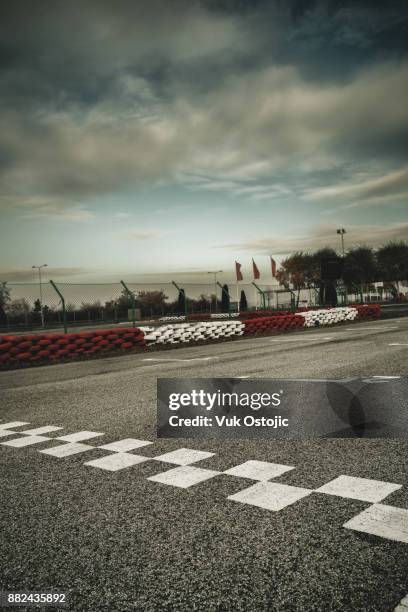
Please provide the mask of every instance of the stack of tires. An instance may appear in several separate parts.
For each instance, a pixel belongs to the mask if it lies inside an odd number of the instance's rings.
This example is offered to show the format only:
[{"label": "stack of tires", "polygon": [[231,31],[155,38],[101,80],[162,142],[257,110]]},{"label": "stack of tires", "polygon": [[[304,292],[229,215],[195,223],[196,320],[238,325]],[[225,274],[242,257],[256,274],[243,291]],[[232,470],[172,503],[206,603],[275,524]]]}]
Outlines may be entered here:
[{"label": "stack of tires", "polygon": [[124,351],[145,346],[143,331],[138,328],[124,328],[112,330],[87,331],[76,333],[60,334],[56,333],[50,334],[7,335],[0,337],[0,365],[7,366],[20,364],[25,365],[33,365],[37,363],[56,363],[60,361],[71,360],[92,356],[98,353],[117,351]]},{"label": "stack of tires", "polygon": [[293,315],[294,313],[290,311],[284,311],[262,310],[257,311],[244,311],[240,312],[239,316],[242,320],[258,318],[262,317],[281,316]]},{"label": "stack of tires", "polygon": [[245,335],[264,335],[278,333],[298,329],[304,327],[304,319],[300,316],[291,314],[293,315],[289,315],[266,317],[260,317],[252,319],[248,319],[244,321],[245,327]]},{"label": "stack of tires", "polygon": [[143,328],[145,341],[148,346],[154,345],[185,344],[231,337],[234,336],[241,336],[244,332],[244,324],[239,321],[211,322],[204,322],[198,323],[184,323],[180,324],[166,325],[156,328],[149,327]]},{"label": "stack of tires", "polygon": [[357,316],[357,311],[355,308],[345,307],[339,307],[339,308],[312,310],[304,312],[299,312],[298,315],[304,318],[304,323],[305,327],[311,327],[323,325],[329,325],[345,321],[353,321]]},{"label": "stack of tires", "polygon": [[361,305],[357,305],[352,306],[357,310],[358,316],[357,314],[357,319],[376,319],[380,318],[381,314],[381,308],[379,304]]}]

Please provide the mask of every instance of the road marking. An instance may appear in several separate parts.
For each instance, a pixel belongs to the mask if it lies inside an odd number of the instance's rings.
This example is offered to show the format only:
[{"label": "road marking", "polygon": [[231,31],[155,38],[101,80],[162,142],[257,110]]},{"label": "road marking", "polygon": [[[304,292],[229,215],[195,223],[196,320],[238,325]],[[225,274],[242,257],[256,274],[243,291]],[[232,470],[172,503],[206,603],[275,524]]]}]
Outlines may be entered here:
[{"label": "road marking", "polygon": [[98,459],[87,461],[84,465],[90,466],[113,472],[150,460],[151,458],[122,452],[116,452],[112,454]]},{"label": "road marking", "polygon": [[0,424],[0,430],[3,430],[11,428],[18,427],[29,424],[29,422],[14,421],[12,422],[4,423]]},{"label": "road marking", "polygon": [[95,449],[95,447],[83,444],[73,442],[71,443],[62,444],[52,448],[39,451],[39,452],[59,458],[64,458],[72,455],[81,453]]},{"label": "road marking", "polygon": [[[363,331],[372,331],[373,329],[373,327],[360,327],[358,328],[347,328],[346,331],[352,331],[356,332]],[[397,329],[399,328],[395,326],[386,326],[384,325],[378,330],[375,331],[385,331]]]},{"label": "road marking", "polygon": [[393,612],[408,612],[408,595],[404,597],[396,608],[395,608]]},{"label": "road marking", "polygon": [[35,435],[33,436],[41,435],[53,432],[59,430],[63,429],[63,427],[53,426],[43,426],[45,427],[41,427],[29,430],[25,430],[21,432],[25,435]]},{"label": "road marking", "polygon": [[142,361],[155,362],[181,362],[202,361],[208,361],[214,359],[219,359],[219,357],[217,356],[209,356],[211,357],[191,358],[187,359],[167,358],[143,358]]},{"label": "road marking", "polygon": [[220,472],[184,465],[148,478],[146,480],[157,482],[171,486],[182,488],[188,488],[194,485],[212,478],[220,474]]},{"label": "road marking", "polygon": [[290,486],[278,483],[266,482],[259,482],[254,485],[228,497],[228,499],[234,501],[255,506],[272,511],[278,511],[311,494],[312,490],[303,488]]},{"label": "road marking", "polygon": [[[105,435],[97,432],[82,431],[57,438],[32,434],[34,432],[55,430],[55,426],[47,426],[28,431],[32,433],[19,432],[22,436],[0,444],[17,448],[58,440],[68,441],[67,443],[38,451],[46,455],[62,458],[95,449],[115,451],[103,457],[85,462],[85,465],[113,472],[152,460],[176,464],[177,467],[148,478],[148,480],[180,488],[188,488],[199,483],[220,475],[252,479],[258,482],[228,497],[229,500],[273,511],[279,511],[314,492],[336,496],[346,499],[355,499],[370,503],[370,507],[357,515],[342,526],[348,529],[358,531],[402,542],[408,543],[408,510],[380,504],[392,492],[401,489],[401,484],[343,475],[314,490],[269,481],[296,468],[292,466],[254,460],[249,460],[222,472],[195,467],[190,464],[212,457],[215,453],[192,449],[183,448],[154,457],[141,456],[124,451],[151,445],[150,441],[128,438],[100,446],[94,446],[79,443],[78,440]],[[3,427],[0,433],[12,434],[19,433]]]},{"label": "road marking", "polygon": [[52,440],[53,439],[45,436],[37,436],[31,435],[33,436],[25,436],[21,438],[18,438],[1,443],[2,445],[7,446],[19,448],[32,445],[46,441]]},{"label": "road marking", "polygon": [[104,433],[89,431],[81,431],[79,432],[59,437],[53,439],[69,442],[82,442],[80,441],[91,439],[96,437],[105,435]]},{"label": "road marking", "polygon": [[125,439],[110,443],[96,447],[98,448],[110,451],[119,452],[126,452],[152,444],[152,442],[130,438]]},{"label": "road marking", "polygon": [[215,453],[213,453],[197,450],[183,448],[158,456],[152,458],[155,460],[160,461],[168,463],[172,463],[177,465],[184,466],[206,459],[215,455]]},{"label": "road marking", "polygon": [[408,510],[380,504],[375,504],[357,515],[343,525],[344,528],[353,530],[373,535],[408,544]]},{"label": "road marking", "polygon": [[326,337],[328,336],[319,335],[315,335],[317,336],[310,337],[306,337],[300,336],[295,338],[283,339],[270,339],[271,342],[295,342],[301,340],[318,340],[316,339],[325,340],[331,340],[335,337],[334,336]]},{"label": "road marking", "polygon": [[15,434],[20,434],[20,436],[22,432],[18,432],[13,430],[6,429],[2,430],[0,428],[0,438],[9,436]]},{"label": "road marking", "polygon": [[261,481],[266,481],[270,479],[281,475],[291,470],[296,469],[292,466],[290,466],[272,463],[254,460],[249,460],[244,463],[229,469],[224,472],[224,474]]},{"label": "road marking", "polygon": [[408,346],[408,343],[391,343],[389,344],[387,345],[389,346]]},{"label": "road marking", "polygon": [[396,490],[400,489],[403,485],[381,481],[342,475],[317,489],[316,492],[369,502],[379,502]]},{"label": "road marking", "polygon": [[373,376],[370,378],[383,379],[400,379],[403,377],[399,376],[391,376],[379,375],[375,375],[377,376]]}]

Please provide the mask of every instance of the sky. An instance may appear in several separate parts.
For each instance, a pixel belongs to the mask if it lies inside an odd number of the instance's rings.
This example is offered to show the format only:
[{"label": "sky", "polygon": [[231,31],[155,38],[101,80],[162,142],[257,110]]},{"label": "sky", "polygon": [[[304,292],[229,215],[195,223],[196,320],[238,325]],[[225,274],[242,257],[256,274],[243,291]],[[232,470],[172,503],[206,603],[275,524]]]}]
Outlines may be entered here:
[{"label": "sky", "polygon": [[37,278],[31,266],[47,263],[46,276],[69,282],[103,282],[125,277],[130,281],[182,279],[208,282],[208,270],[224,270],[219,279],[233,278],[235,260],[241,261],[245,280],[250,280],[252,256],[258,265],[264,284],[271,280],[269,254],[279,262],[291,252],[326,247],[341,248],[336,228],[346,228],[346,246],[365,244],[376,247],[390,240],[408,239],[408,4],[404,1],[314,0],[109,0],[15,0],[0,4],[0,280],[23,282]]}]

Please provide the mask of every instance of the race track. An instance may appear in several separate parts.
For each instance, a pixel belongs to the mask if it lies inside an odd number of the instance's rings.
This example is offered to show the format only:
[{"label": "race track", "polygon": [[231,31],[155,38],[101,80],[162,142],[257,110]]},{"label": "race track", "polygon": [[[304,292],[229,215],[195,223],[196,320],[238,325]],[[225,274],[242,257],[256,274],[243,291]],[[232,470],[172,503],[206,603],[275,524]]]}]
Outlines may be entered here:
[{"label": "race track", "polygon": [[[156,440],[156,381],[158,377],[341,378],[355,376],[406,376],[408,372],[408,318],[309,330],[285,335],[250,339],[0,373],[1,402],[0,427],[1,533],[0,577],[2,590],[55,589],[68,592],[69,610],[226,611],[232,610],[313,611],[392,611],[408,590],[408,441],[401,439],[333,439],[278,441],[256,440]],[[96,448],[129,439],[137,440],[104,448]],[[269,471],[267,484],[262,475],[262,469]],[[1,424],[15,423],[8,432]],[[257,490],[241,494],[256,484]]]}]

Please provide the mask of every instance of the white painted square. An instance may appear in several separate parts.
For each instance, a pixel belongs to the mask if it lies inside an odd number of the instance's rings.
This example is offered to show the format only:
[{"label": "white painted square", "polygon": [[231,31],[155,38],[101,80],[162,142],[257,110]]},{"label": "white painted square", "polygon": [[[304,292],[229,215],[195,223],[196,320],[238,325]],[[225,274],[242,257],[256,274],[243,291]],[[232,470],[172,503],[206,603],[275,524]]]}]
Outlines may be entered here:
[{"label": "white painted square", "polygon": [[133,454],[124,453],[116,452],[107,456],[87,462],[84,465],[95,467],[105,470],[110,471],[117,471],[149,460],[149,458]]},{"label": "white painted square", "polygon": [[229,475],[261,481],[266,481],[272,478],[277,477],[289,471],[294,469],[294,467],[285,465],[254,460],[250,460],[244,463],[227,470],[224,473]]},{"label": "white painted square", "polygon": [[18,448],[32,445],[43,442],[52,440],[51,438],[44,436],[24,436],[24,437],[11,440],[1,443],[3,445]]},{"label": "white painted square", "polygon": [[104,435],[104,433],[95,432],[91,431],[81,431],[76,433],[70,434],[56,438],[54,439],[61,440],[68,442],[79,442],[97,437]]},{"label": "white painted square", "polygon": [[408,544],[408,510],[381,504],[374,504],[344,524],[343,527],[353,530]]},{"label": "white painted square", "polygon": [[317,489],[316,492],[353,499],[375,503],[381,501],[391,493],[401,488],[402,485],[393,483],[349,476],[342,475]]},{"label": "white painted square", "polygon": [[18,427],[29,424],[28,422],[14,421],[15,422],[1,423],[0,424],[0,430],[8,429],[16,427]]},{"label": "white painted square", "polygon": [[290,486],[278,483],[266,482],[259,482],[254,485],[228,497],[228,499],[242,503],[252,505],[269,510],[278,511],[311,494],[313,490]]},{"label": "white painted square", "polygon": [[178,465],[184,466],[189,465],[195,462],[214,456],[215,453],[213,453],[197,450],[182,448],[153,458],[153,459],[164,462],[171,463]]},{"label": "white painted square", "polygon": [[11,430],[1,430],[0,428],[0,438],[9,436],[15,434],[19,433],[21,435],[22,432],[18,432]]},{"label": "white painted square", "polygon": [[42,427],[36,428],[28,430],[25,430],[21,432],[25,435],[33,435],[37,436],[38,435],[42,435],[63,429],[63,427],[53,426],[44,426]]},{"label": "white painted square", "polygon": [[188,488],[191,486],[207,480],[220,474],[220,472],[184,465],[148,478],[148,480],[180,488]]},{"label": "white painted square", "polygon": [[152,442],[130,438],[125,439],[99,446],[96,448],[117,452],[126,452],[152,444]]},{"label": "white painted square", "polygon": [[59,458],[62,458],[81,453],[94,449],[95,447],[84,444],[78,443],[65,443],[52,448],[47,449],[39,451],[39,452]]}]

